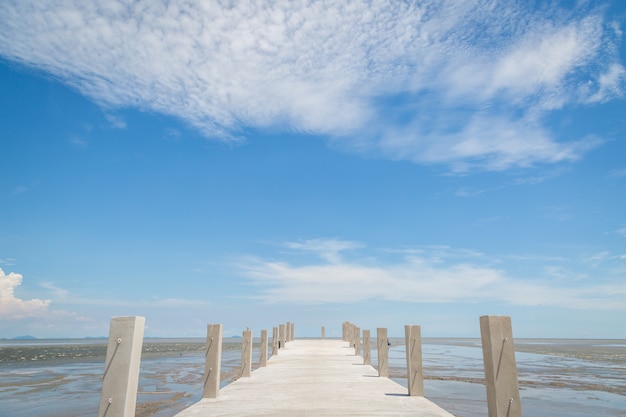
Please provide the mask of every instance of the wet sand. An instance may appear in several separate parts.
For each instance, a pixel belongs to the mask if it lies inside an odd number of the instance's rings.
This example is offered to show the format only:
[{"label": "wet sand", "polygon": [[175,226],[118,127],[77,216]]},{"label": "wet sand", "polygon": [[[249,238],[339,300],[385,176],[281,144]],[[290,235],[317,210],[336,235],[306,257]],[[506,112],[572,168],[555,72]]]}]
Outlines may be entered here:
[{"label": "wet sand", "polygon": [[[528,417],[549,415],[553,417],[596,415],[626,416],[626,340],[575,340],[517,339],[515,343],[524,415]],[[0,417],[23,417],[37,415],[52,417],[74,417],[97,414],[106,346],[106,340],[58,341],[47,345],[43,342],[22,345],[0,344]],[[204,367],[204,344],[202,339],[146,339],[142,358],[137,406],[137,417],[169,417],[200,400]],[[486,416],[486,400],[480,343],[479,339],[423,339],[423,349],[426,396],[453,414],[463,417]],[[240,373],[241,339],[224,339],[222,366],[222,387],[238,378]],[[399,383],[406,384],[404,342],[403,338],[390,338],[390,376]],[[258,363],[258,346],[253,352],[253,363]],[[375,367],[376,353],[373,343],[372,357]]]}]

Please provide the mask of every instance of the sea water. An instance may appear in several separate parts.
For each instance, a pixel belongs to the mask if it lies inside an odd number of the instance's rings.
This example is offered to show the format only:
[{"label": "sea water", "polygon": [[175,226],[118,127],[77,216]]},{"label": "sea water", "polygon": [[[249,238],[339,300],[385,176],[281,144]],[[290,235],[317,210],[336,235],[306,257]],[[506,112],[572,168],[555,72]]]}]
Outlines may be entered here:
[{"label": "sea water", "polygon": [[[515,341],[523,416],[528,417],[571,417],[594,416],[626,417],[626,340],[532,340],[522,339]],[[36,340],[32,341],[0,341],[0,417],[30,417],[34,415],[59,417],[97,416],[107,340]],[[136,417],[170,417],[201,399],[204,367],[204,339],[145,339],[142,355]],[[456,416],[469,417],[483,417],[488,416],[480,339],[424,339],[422,346],[425,383],[425,396]],[[224,338],[222,361],[222,387],[238,377],[241,360],[241,340]],[[406,387],[406,360],[403,338],[391,339],[389,356],[391,378]],[[253,350],[253,364],[259,363],[259,348],[256,344]],[[377,351],[372,350],[372,363],[376,366]]]}]

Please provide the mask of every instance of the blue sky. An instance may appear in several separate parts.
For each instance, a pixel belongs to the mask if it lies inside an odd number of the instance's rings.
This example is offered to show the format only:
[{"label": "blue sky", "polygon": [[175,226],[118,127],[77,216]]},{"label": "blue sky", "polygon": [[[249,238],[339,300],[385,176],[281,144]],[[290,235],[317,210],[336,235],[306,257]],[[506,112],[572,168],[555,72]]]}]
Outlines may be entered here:
[{"label": "blue sky", "polygon": [[623,38],[626,10],[623,1],[536,2],[456,1],[384,2],[243,2],[228,6],[198,1],[109,1],[102,4],[71,0],[65,2],[20,0],[0,2],[0,336],[75,337],[106,335],[111,316],[145,315],[147,336],[204,336],[206,323],[222,323],[228,335],[294,321],[298,335],[339,334],[346,319],[365,328],[388,327],[391,335],[402,335],[403,324],[421,324],[423,336],[479,336],[479,315],[511,315],[517,337],[626,338],[626,49]]}]

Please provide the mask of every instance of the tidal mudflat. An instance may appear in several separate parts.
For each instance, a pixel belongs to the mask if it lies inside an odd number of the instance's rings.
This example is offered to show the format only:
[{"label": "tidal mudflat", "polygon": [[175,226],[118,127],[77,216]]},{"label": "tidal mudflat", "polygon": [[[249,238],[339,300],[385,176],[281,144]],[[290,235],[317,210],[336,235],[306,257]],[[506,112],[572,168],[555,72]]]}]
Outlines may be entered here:
[{"label": "tidal mudflat", "polygon": [[[515,344],[524,417],[579,417],[593,415],[626,417],[626,340],[516,339]],[[0,417],[23,417],[37,415],[52,417],[74,417],[97,414],[107,340],[90,340],[68,340],[0,341]],[[204,364],[204,339],[146,339],[143,350],[137,404],[137,417],[170,417],[201,398]],[[487,410],[480,340],[446,338],[434,339],[424,338],[423,343],[423,357],[426,396],[455,415],[465,417],[485,417]],[[241,355],[241,340],[228,338],[223,340],[222,381],[223,386],[238,378]],[[403,338],[392,338],[389,356],[391,377],[399,383],[406,385],[405,355]],[[256,345],[253,354],[253,362],[258,363],[259,351]],[[373,349],[371,358],[376,366],[376,353]]]}]

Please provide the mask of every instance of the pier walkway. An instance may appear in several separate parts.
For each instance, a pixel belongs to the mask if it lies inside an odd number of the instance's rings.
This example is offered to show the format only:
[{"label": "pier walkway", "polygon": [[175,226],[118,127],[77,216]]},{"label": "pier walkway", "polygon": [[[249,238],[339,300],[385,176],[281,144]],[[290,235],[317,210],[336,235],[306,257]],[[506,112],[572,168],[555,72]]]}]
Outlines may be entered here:
[{"label": "pier walkway", "polygon": [[382,417],[401,416],[424,417],[454,417],[424,397],[408,396],[406,388],[385,377],[379,377],[376,369],[369,365],[363,365],[363,357],[357,356],[347,342],[339,340],[303,340],[297,339],[290,342],[267,361],[267,366],[256,369],[249,377],[241,378],[220,390],[218,398],[202,400],[179,413],[174,417],[255,416],[281,417],[292,416],[333,416],[371,416]]}]

